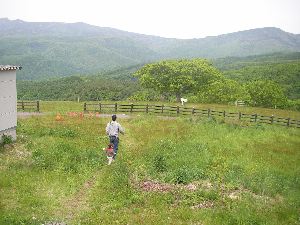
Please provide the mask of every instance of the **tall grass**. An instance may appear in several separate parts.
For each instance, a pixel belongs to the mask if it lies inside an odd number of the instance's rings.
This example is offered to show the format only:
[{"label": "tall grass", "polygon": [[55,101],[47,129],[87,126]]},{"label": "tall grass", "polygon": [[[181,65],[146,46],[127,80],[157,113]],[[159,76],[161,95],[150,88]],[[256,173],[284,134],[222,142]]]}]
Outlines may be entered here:
[{"label": "tall grass", "polygon": [[[297,224],[299,220],[300,196],[299,163],[300,129],[275,126],[244,126],[208,119],[183,117],[171,118],[146,115],[117,119],[126,129],[126,134],[120,137],[120,146],[118,158],[111,166],[106,165],[106,157],[102,150],[108,142],[104,130],[109,118],[67,117],[63,112],[63,121],[56,121],[53,114],[18,120],[18,140],[13,146],[0,149],[0,224],[44,224],[50,222],[64,222],[70,224],[270,224]],[[142,188],[145,182],[168,187],[165,191],[158,191]],[[73,111],[78,106],[61,106],[62,112]]]}]

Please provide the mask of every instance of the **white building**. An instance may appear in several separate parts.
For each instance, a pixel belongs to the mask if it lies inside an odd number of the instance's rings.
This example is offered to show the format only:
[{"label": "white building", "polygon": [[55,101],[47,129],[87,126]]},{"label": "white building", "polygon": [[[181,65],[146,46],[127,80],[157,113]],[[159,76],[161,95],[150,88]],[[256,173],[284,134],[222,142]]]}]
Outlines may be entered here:
[{"label": "white building", "polygon": [[15,141],[16,137],[17,117],[17,101],[16,80],[16,70],[23,68],[19,66],[4,65],[0,65],[0,141],[3,134],[10,135]]}]

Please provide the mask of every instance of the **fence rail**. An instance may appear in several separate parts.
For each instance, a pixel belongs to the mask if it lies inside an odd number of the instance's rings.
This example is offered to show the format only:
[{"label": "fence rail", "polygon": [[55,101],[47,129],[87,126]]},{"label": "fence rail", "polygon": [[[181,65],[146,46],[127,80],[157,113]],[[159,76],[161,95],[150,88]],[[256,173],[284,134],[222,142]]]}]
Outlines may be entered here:
[{"label": "fence rail", "polygon": [[40,106],[39,101],[17,101],[17,110],[20,111],[20,110],[24,112],[32,111],[39,112],[40,112]]},{"label": "fence rail", "polygon": [[189,115],[211,117],[235,118],[237,119],[256,123],[273,124],[300,128],[300,121],[290,118],[286,118],[253,114],[249,114],[238,112],[231,112],[221,111],[210,109],[202,109],[183,107],[176,106],[154,105],[149,104],[143,105],[128,104],[108,103],[84,103],[84,112],[105,112],[109,113],[114,112],[114,113],[121,112],[128,112],[133,113],[137,112],[142,113],[149,113],[175,115]]}]

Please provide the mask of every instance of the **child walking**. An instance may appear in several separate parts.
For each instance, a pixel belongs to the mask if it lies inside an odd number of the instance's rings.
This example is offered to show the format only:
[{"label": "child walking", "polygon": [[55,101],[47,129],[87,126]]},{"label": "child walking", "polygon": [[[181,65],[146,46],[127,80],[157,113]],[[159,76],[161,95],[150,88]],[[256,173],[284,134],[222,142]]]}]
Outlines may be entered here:
[{"label": "child walking", "polygon": [[119,133],[124,134],[125,132],[124,128],[116,121],[117,117],[115,114],[113,115],[112,116],[112,121],[107,124],[106,129],[106,133],[109,137],[109,140],[112,145],[113,143],[114,153],[113,159],[115,160],[118,151],[119,139]]}]

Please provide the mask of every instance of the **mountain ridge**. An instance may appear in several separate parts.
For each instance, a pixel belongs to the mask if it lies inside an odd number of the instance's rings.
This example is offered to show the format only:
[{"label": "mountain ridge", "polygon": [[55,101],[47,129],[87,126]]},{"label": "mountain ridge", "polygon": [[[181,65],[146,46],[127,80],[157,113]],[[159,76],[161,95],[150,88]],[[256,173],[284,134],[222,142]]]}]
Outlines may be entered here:
[{"label": "mountain ridge", "polygon": [[[21,24],[23,25],[30,24],[39,26],[40,28],[44,28],[48,29],[49,27],[57,25],[60,26],[67,26],[71,28],[87,28],[91,31],[93,30],[95,34],[102,34],[98,32],[100,29],[113,31],[117,33],[117,32],[121,32],[131,34],[136,34],[134,35],[153,37],[166,39],[187,40],[203,39],[208,38],[222,37],[242,32],[249,32],[263,30],[275,30],[289,34],[294,35],[300,35],[300,34],[297,34],[285,31],[280,28],[274,27],[265,27],[255,28],[243,30],[216,35],[210,35],[205,37],[199,38],[183,38],[185,39],[177,38],[171,38],[154,35],[143,34],[135,32],[127,31],[115,28],[109,27],[104,27],[93,25],[83,22],[75,22],[71,23],[61,22],[27,22],[19,19],[13,20],[11,20],[7,18],[0,18],[0,29],[4,27],[3,25],[11,25]],[[50,32],[48,33],[51,34],[56,35]],[[24,30],[21,31],[24,32]]]},{"label": "mountain ridge", "polygon": [[20,73],[21,79],[40,79],[52,77],[60,77],[78,74],[87,74],[116,69],[123,67],[146,63],[164,59],[193,58],[198,57],[207,58],[242,57],[254,55],[268,54],[276,52],[300,52],[300,35],[286,32],[278,28],[270,27],[253,29],[214,36],[210,36],[203,38],[185,39],[167,38],[151,35],[140,34],[107,27],[100,27],[80,22],[74,23],[48,22],[27,22],[20,20],[10,20],[6,18],[0,18],[0,64],[15,64],[22,65],[23,69]]}]

